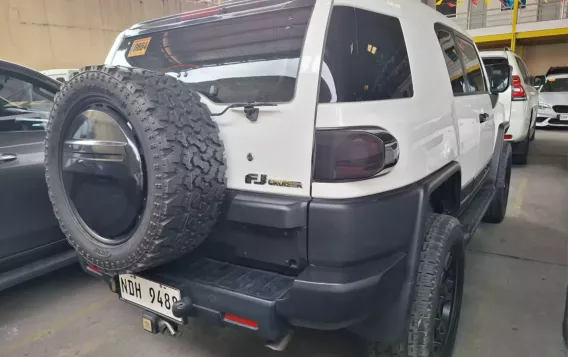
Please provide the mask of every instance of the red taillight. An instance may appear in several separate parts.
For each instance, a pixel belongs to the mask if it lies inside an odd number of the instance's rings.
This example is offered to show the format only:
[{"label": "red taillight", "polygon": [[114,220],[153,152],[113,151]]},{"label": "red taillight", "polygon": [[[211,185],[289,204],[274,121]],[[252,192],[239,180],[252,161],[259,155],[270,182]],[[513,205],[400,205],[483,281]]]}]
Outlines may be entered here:
[{"label": "red taillight", "polygon": [[392,135],[381,130],[380,134],[358,129],[348,130],[322,130],[316,132],[316,151],[314,177],[315,181],[333,181],[366,179],[376,175],[388,166],[392,166],[398,158],[398,146]]},{"label": "red taillight", "polygon": [[202,18],[219,14],[221,8],[217,7],[210,7],[212,8],[208,8],[201,10],[197,11],[193,11],[178,15],[181,20],[190,20],[195,19]]},{"label": "red taillight", "polygon": [[224,320],[245,327],[253,329],[258,329],[258,323],[255,321],[247,319],[234,315],[229,314],[225,314]]},{"label": "red taillight", "polygon": [[525,100],[526,98],[526,93],[523,86],[522,86],[520,77],[516,75],[515,75],[513,76],[512,77],[512,98],[515,100]]},{"label": "red taillight", "polygon": [[99,268],[95,267],[96,266],[87,265],[86,269],[91,272],[95,274],[103,276],[102,275],[102,273]]},{"label": "red taillight", "polygon": [[510,134],[505,134],[504,137],[505,140],[510,140],[512,139],[512,135]]}]

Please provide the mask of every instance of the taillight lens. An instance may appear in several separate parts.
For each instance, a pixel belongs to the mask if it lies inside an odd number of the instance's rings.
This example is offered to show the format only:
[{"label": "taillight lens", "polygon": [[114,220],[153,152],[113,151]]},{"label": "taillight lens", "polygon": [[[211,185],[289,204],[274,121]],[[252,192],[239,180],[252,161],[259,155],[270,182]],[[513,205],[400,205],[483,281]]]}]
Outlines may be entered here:
[{"label": "taillight lens", "polygon": [[512,99],[517,100],[525,100],[526,98],[526,93],[521,83],[521,79],[519,76],[515,75],[513,76],[512,77]]},{"label": "taillight lens", "polygon": [[381,129],[342,129],[340,130],[317,130],[316,135],[316,148],[314,178],[317,181],[333,181],[366,179],[377,175],[386,169],[394,165],[398,159],[398,144],[392,135]]}]

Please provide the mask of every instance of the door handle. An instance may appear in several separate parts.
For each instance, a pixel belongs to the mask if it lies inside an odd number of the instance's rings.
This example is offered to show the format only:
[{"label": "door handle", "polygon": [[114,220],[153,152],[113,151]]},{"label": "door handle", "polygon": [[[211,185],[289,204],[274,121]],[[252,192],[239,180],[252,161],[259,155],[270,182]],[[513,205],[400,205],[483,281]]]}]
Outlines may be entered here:
[{"label": "door handle", "polygon": [[489,118],[489,114],[487,113],[480,113],[479,115],[479,119],[480,123],[482,123],[486,122]]},{"label": "door handle", "polygon": [[13,161],[17,159],[17,155],[13,154],[0,154],[0,164],[3,163],[9,162]]}]

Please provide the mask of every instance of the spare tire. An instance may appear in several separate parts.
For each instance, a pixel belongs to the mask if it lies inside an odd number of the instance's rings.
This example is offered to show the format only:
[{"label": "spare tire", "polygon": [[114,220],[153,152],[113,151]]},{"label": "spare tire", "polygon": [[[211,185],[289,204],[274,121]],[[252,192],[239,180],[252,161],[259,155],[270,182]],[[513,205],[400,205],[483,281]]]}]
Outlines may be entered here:
[{"label": "spare tire", "polygon": [[193,250],[206,238],[218,218],[226,187],[224,150],[217,125],[211,118],[208,108],[201,103],[199,95],[189,89],[187,85],[170,76],[142,69],[100,66],[87,68],[67,82],[56,96],[47,127],[45,159],[47,185],[55,214],[69,242],[88,263],[111,275],[136,272],[165,263]]}]

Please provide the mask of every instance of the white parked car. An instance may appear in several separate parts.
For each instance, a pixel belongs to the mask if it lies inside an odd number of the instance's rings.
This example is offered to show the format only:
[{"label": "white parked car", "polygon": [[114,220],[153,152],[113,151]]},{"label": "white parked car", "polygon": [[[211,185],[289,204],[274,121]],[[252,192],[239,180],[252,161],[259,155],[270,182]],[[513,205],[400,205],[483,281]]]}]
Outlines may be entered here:
[{"label": "white parked car", "polygon": [[540,90],[537,124],[538,127],[564,127],[568,126],[568,67],[551,68],[546,76],[545,81]]},{"label": "white parked car", "polygon": [[[87,272],[103,278],[122,299],[143,309],[143,327],[148,331],[173,333],[191,318],[203,318],[220,325],[243,329],[266,339],[270,348],[284,350],[296,326],[325,330],[349,329],[366,339],[369,357],[450,356],[456,336],[464,281],[465,248],[481,221],[497,223],[505,218],[513,152],[503,136],[509,125],[497,96],[505,89],[491,84],[473,40],[450,19],[416,0],[383,1],[369,0],[254,0],[175,15],[136,25],[119,36],[104,66],[87,68],[61,87],[47,129],[46,174],[51,200],[62,227]],[[508,64],[487,67],[497,74],[508,70]]]},{"label": "white parked car", "polygon": [[79,72],[79,69],[49,69],[51,70],[47,70],[41,71],[41,73],[47,76],[60,82],[65,82],[67,81],[73,76]]},{"label": "white parked car", "polygon": [[[513,144],[513,159],[515,164],[526,164],[530,145],[530,141],[534,141],[538,103],[538,91],[533,85],[533,80],[522,58],[508,49],[500,51],[482,51],[481,56],[485,65],[505,63],[511,65],[510,83],[501,82],[501,85],[508,85],[507,89],[499,95],[499,102],[505,107],[506,119],[511,125],[505,134],[505,139]],[[501,80],[497,76],[495,80]],[[506,78],[505,73],[502,78]]]}]

